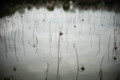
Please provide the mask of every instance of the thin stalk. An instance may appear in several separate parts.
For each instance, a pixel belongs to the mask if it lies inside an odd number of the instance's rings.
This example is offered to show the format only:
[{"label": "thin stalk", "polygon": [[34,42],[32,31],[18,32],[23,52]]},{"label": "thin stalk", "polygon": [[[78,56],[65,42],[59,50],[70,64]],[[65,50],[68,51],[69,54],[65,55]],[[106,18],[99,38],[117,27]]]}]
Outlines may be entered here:
[{"label": "thin stalk", "polygon": [[109,24],[109,26],[107,30],[105,32],[110,28],[110,23],[108,19],[108,18],[105,17],[107,20]]},{"label": "thin stalk", "polygon": [[90,35],[91,30],[91,26],[90,28],[89,35]]},{"label": "thin stalk", "polygon": [[4,39],[5,49],[6,57],[7,59],[7,54],[8,50],[7,49],[7,45],[6,36],[4,34]]},{"label": "thin stalk", "polygon": [[59,50],[60,40],[60,36],[59,34],[58,43],[58,63],[57,74],[57,80],[59,80]]},{"label": "thin stalk", "polygon": [[48,71],[50,68],[50,66],[48,62],[47,64],[47,70],[44,72],[46,72],[46,76],[45,80],[47,80],[48,75]]},{"label": "thin stalk", "polygon": [[[31,46],[36,48],[38,44],[38,40],[37,36],[34,36],[29,40],[29,42],[28,42]],[[34,37],[36,37],[36,45],[35,42],[34,42],[33,46],[30,42],[32,39],[34,40]]]},{"label": "thin stalk", "polygon": [[14,39],[14,43],[15,53],[16,59],[19,63],[18,57],[17,59],[16,47],[16,37],[15,39],[16,35],[16,31],[15,30]]},{"label": "thin stalk", "polygon": [[98,17],[95,17],[94,26],[94,34],[95,32],[95,22],[97,18]]},{"label": "thin stalk", "polygon": [[92,47],[92,32],[91,35],[91,41],[90,39],[91,45],[91,49]]},{"label": "thin stalk", "polygon": [[24,50],[24,55],[26,55],[25,52],[24,40],[24,25],[22,21],[22,18],[21,21],[23,25],[23,29],[22,38],[22,42]]},{"label": "thin stalk", "polygon": [[[19,28],[19,24],[17,24],[18,28],[18,37],[19,35],[18,39],[19,37],[18,41],[19,43],[20,39],[20,33]],[[19,19],[19,18],[18,17],[18,19]]]},{"label": "thin stalk", "polygon": [[51,52],[51,45],[52,39],[51,28],[51,23],[50,21],[49,30],[49,40],[50,52],[51,56],[52,55]]},{"label": "thin stalk", "polygon": [[109,52],[110,40],[112,33],[111,33],[109,37],[109,41],[108,48],[108,59],[110,62],[109,57]]},{"label": "thin stalk", "polygon": [[103,80],[103,76],[102,69],[102,63],[104,58],[107,53],[106,51],[106,53],[103,57],[101,62],[99,74],[100,78],[100,80]]},{"label": "thin stalk", "polygon": [[57,75],[57,80],[60,80],[59,67],[60,63],[62,59],[62,58],[59,57],[59,53],[60,41],[60,36],[64,34],[61,32],[59,33],[58,44],[58,62]]},{"label": "thin stalk", "polygon": [[75,46],[75,44],[73,44],[74,49],[75,48],[77,60],[77,73],[76,80],[78,80],[78,77],[79,65],[78,55],[77,50]]},{"label": "thin stalk", "polygon": [[97,54],[99,54],[100,50],[100,48],[101,38],[99,34],[98,33],[99,38],[99,42],[98,47],[99,45],[99,50]]},{"label": "thin stalk", "polygon": [[8,39],[10,51],[11,51],[10,40],[10,36]]}]

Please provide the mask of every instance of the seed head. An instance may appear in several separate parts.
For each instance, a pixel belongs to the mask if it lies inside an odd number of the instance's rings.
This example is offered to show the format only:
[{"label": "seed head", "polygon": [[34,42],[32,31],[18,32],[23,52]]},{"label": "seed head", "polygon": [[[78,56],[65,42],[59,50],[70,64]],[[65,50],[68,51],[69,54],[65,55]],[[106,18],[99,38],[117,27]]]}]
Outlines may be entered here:
[{"label": "seed head", "polygon": [[59,36],[60,34],[60,36],[64,34],[60,31]]},{"label": "seed head", "polygon": [[116,51],[117,47],[116,45],[114,49],[115,49]]},{"label": "seed head", "polygon": [[84,71],[85,69],[84,65],[83,67],[82,65],[81,70]]}]

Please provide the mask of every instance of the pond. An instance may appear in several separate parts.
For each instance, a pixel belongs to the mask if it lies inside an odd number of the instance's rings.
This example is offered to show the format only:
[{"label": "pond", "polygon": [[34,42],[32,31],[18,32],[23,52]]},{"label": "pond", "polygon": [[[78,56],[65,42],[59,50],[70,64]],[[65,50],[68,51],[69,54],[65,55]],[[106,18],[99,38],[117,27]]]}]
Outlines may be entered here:
[{"label": "pond", "polygon": [[71,5],[68,11],[63,10],[61,4],[59,7],[55,7],[53,11],[49,11],[46,7],[41,7],[37,10],[34,6],[32,9],[25,8],[23,13],[21,14],[19,10],[14,13],[13,15],[0,18],[0,73],[0,80],[4,80],[4,76],[13,76],[14,80],[89,80],[117,80],[117,78],[120,73],[120,18],[120,14],[113,11],[109,11],[101,9],[95,10],[91,9],[87,10],[75,8]]}]

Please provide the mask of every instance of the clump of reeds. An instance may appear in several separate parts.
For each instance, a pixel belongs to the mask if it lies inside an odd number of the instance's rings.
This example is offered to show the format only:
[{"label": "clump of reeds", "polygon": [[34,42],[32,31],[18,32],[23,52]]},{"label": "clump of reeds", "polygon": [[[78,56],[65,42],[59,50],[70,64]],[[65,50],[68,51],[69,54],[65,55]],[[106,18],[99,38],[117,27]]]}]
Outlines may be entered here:
[{"label": "clump of reeds", "polygon": [[48,72],[48,71],[50,68],[50,66],[48,62],[47,64],[47,68],[46,72],[45,70],[46,76],[45,80],[47,80]]},{"label": "clump of reeds", "polygon": [[106,51],[106,53],[103,57],[101,61],[100,70],[99,72],[100,80],[103,80],[103,76],[102,67],[102,63],[104,58],[107,53]]}]

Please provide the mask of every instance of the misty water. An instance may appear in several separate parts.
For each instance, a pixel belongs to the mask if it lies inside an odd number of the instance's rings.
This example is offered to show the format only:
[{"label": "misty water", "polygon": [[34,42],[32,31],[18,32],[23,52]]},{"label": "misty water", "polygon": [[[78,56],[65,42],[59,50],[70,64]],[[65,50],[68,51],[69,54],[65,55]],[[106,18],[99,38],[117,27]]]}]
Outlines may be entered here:
[{"label": "misty water", "polygon": [[[82,10],[75,8],[74,10],[71,6],[69,11],[64,11],[61,7],[57,8],[56,8],[52,11],[48,11],[46,8],[42,7],[38,9],[37,10],[34,6],[31,10],[26,9],[25,7],[25,12],[21,14],[20,11],[16,11],[13,15],[0,18],[0,80],[4,80],[4,77],[7,76],[12,75],[14,78],[14,80],[45,80],[46,78],[46,73],[47,75],[47,80],[89,80],[100,80],[100,76],[99,73],[100,69],[101,61],[104,55],[106,55],[105,56],[102,63],[102,68],[101,66],[103,78],[105,80],[116,80],[118,75],[119,74],[120,74],[120,43],[120,13],[116,13],[113,11],[109,12],[105,10]],[[78,71],[78,62],[80,67],[81,63],[84,66],[85,70],[82,70]],[[58,76],[58,49],[59,51],[59,79]],[[16,67],[17,71],[13,71],[13,67]],[[60,31],[64,34],[63,35],[59,35]],[[77,53],[76,55],[76,51],[77,49]],[[117,49],[114,48],[116,47]],[[78,58],[77,56],[78,53]]]}]

